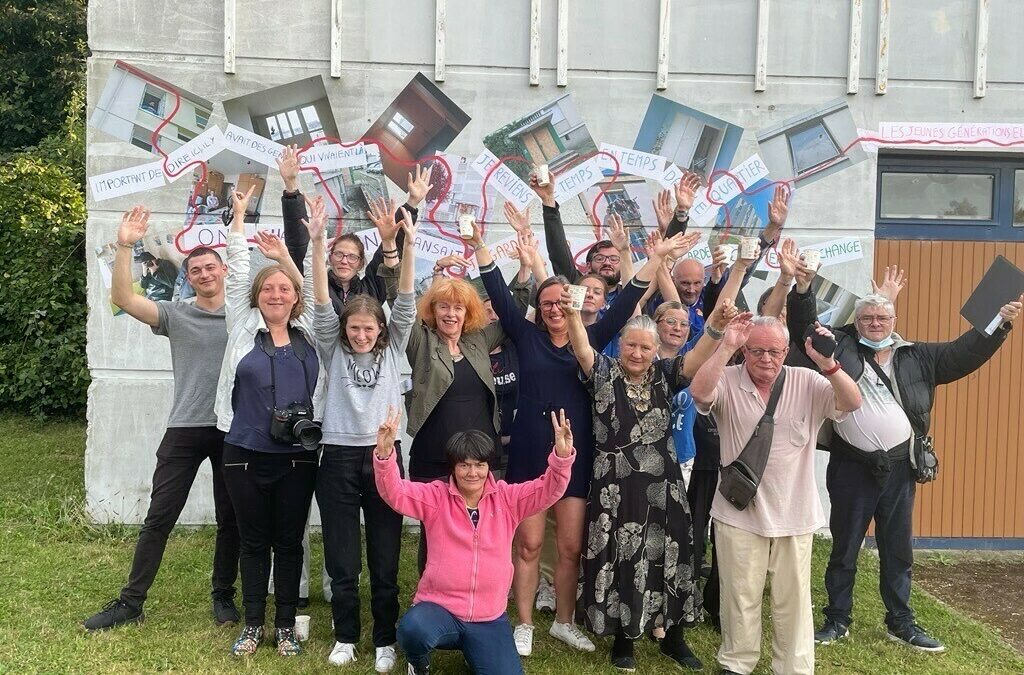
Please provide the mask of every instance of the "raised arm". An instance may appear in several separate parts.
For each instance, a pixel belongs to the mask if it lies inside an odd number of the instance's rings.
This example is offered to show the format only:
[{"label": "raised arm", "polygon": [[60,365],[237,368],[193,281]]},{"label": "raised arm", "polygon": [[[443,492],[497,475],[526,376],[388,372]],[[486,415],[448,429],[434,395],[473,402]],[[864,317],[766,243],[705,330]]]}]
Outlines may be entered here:
[{"label": "raised arm", "polygon": [[873,279],[871,280],[872,292],[887,298],[890,302],[895,303],[899,295],[906,285],[908,281],[904,270],[900,269],[895,264],[885,268],[883,279],[881,284],[877,284]]},{"label": "raised arm", "polygon": [[159,311],[155,302],[134,292],[131,269],[134,245],[145,236],[151,211],[139,204],[123,214],[118,233],[110,295],[112,302],[134,318],[153,327],[159,326]]},{"label": "raised arm", "polygon": [[735,352],[745,344],[753,328],[753,324],[748,321],[733,321],[727,326],[725,333],[716,350],[700,367],[693,377],[689,388],[695,402],[706,410],[714,403],[718,384],[729,361]]},{"label": "raised arm", "polygon": [[[811,338],[809,336],[804,342],[804,351],[829,381],[834,391],[836,402],[836,410],[843,412],[851,412],[860,408],[862,401],[860,389],[850,376],[844,372],[833,357],[825,357],[814,349]],[[817,334],[834,339],[834,335],[826,328],[819,325],[816,329]]]},{"label": "raised arm", "polygon": [[623,283],[631,278],[634,273],[634,264],[632,258],[632,252],[628,233],[624,225],[622,218],[617,214],[611,214],[608,230],[609,238],[616,250],[620,258],[620,281]]},{"label": "raised arm", "polygon": [[686,171],[672,190],[675,197],[675,210],[671,221],[663,234],[668,238],[680,233],[685,234],[689,221],[689,211],[701,186],[701,179],[699,175],[690,171]]},{"label": "raised arm", "polygon": [[693,378],[698,370],[716,351],[730,323],[735,322],[742,324],[749,321],[753,315],[749,312],[741,314],[731,300],[723,300],[706,319],[704,330],[692,348],[686,352],[682,368],[681,375],[688,380]]},{"label": "raised arm", "polygon": [[402,222],[401,226],[405,235],[404,252],[401,261],[401,267],[398,289],[399,294],[409,294],[414,291],[415,271],[416,232],[418,228],[408,211],[402,208]]},{"label": "raised arm", "polygon": [[510,291],[504,280],[500,271],[494,263],[491,253],[483,240],[479,226],[474,222],[474,235],[471,243],[480,271],[482,280],[495,312],[498,316],[502,328],[514,341],[526,331],[534,328],[518,309]]},{"label": "raised arm", "polygon": [[225,315],[227,332],[231,333],[235,324],[239,321],[244,320],[249,311],[250,271],[250,256],[245,235],[244,218],[248,203],[255,188],[255,184],[244,194],[233,190],[231,194],[233,218],[229,231],[226,262],[228,269],[225,285]]},{"label": "raised arm", "polygon": [[548,468],[540,478],[522,483],[510,484],[506,487],[510,504],[518,521],[524,519],[555,504],[562,496],[567,488],[575,455],[570,420],[566,418],[564,410],[559,410],[558,416],[551,411],[552,424],[554,429],[554,443],[552,451],[548,458]]},{"label": "raised arm", "polygon": [[376,486],[381,498],[396,512],[424,521],[427,515],[435,511],[438,504],[432,496],[436,491],[430,484],[413,482],[402,478],[398,468],[394,442],[398,432],[401,410],[389,406],[386,420],[378,427],[377,442],[374,452],[373,468]]},{"label": "raised arm", "polygon": [[780,267],[780,274],[768,297],[760,314],[766,316],[780,317],[786,304],[786,299],[790,288],[795,278],[797,268],[800,262],[795,242],[791,239],[785,239],[777,250],[777,255]]},{"label": "raised arm", "polygon": [[568,331],[572,350],[583,374],[589,379],[594,367],[595,353],[579,312],[571,307],[571,297],[564,287],[560,300],[561,308],[568,321]]},{"label": "raised arm", "polygon": [[549,181],[548,186],[539,186],[535,174],[530,176],[529,184],[540,198],[542,203],[545,238],[549,257],[554,273],[563,275],[572,283],[576,284],[582,275],[574,263],[571,251],[567,241],[564,226],[561,220],[559,208],[554,198],[554,181]]},{"label": "raised arm", "polygon": [[300,271],[304,272],[303,263],[309,243],[308,233],[302,222],[307,216],[305,199],[301,192],[298,178],[299,172],[298,146],[293,144],[284,147],[282,154],[276,161],[284,186],[282,197],[282,212],[284,239],[292,260]]}]

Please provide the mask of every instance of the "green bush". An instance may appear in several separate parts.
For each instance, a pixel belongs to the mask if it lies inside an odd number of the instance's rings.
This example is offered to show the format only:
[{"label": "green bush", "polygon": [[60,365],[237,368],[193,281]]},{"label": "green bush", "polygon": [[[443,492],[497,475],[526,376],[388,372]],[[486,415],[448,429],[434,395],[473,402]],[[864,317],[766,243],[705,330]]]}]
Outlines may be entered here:
[{"label": "green bush", "polygon": [[0,277],[0,409],[23,411],[38,417],[78,415],[84,410],[89,377],[84,349],[87,316],[85,258],[84,254],[86,210],[83,191],[74,171],[43,152],[18,154],[0,165],[0,260],[4,260]]}]

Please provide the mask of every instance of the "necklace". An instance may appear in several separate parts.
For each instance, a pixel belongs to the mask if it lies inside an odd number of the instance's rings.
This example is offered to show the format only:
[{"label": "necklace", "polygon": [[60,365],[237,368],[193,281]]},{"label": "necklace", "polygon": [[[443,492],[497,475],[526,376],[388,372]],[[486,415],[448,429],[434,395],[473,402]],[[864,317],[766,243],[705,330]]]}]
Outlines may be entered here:
[{"label": "necklace", "polygon": [[646,413],[651,407],[651,385],[653,369],[649,368],[640,382],[636,383],[629,381],[628,376],[624,379],[626,387],[626,398],[637,413]]}]

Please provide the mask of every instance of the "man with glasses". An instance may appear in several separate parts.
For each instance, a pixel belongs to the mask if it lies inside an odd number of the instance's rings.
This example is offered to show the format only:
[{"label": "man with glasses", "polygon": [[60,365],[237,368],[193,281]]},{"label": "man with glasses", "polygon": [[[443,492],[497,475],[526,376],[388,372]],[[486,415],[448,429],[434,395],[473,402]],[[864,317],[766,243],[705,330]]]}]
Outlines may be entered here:
[{"label": "man with glasses", "polygon": [[[847,637],[852,620],[853,591],[858,555],[870,522],[873,518],[880,565],[879,591],[887,611],[885,619],[890,639],[924,652],[941,653],[945,646],[919,626],[909,605],[913,556],[912,519],[917,477],[911,462],[911,444],[928,433],[936,386],[963,378],[981,367],[1001,346],[1020,311],[1024,296],[1000,309],[1003,322],[991,337],[970,329],[954,341],[937,343],[911,343],[894,331],[896,316],[893,302],[904,285],[903,271],[888,267],[882,284],[855,303],[855,322],[833,331],[837,338],[835,358],[856,382],[865,403],[859,410],[834,425],[826,480],[831,503],[832,550],[824,579],[829,602],[824,609],[825,621],[814,637],[823,646]],[[816,302],[812,288],[792,290],[788,299],[789,329],[798,335],[815,322]]]},{"label": "man with glasses", "polygon": [[[777,381],[784,372],[768,456],[754,500],[741,511],[718,490],[711,505],[721,592],[720,614],[722,641],[717,660],[725,673],[752,673],[760,657],[762,601],[766,580],[770,573],[773,626],[773,673],[814,673],[813,619],[810,578],[813,535],[825,522],[815,479],[815,439],[825,419],[840,420],[862,404],[856,385],[833,358],[823,356],[806,341],[805,351],[823,373],[783,365],[789,348],[789,334],[784,324],[776,317],[758,317],[748,322],[732,322],[725,333],[718,349],[698,371],[689,386],[699,413],[713,416],[720,434],[721,465],[734,463],[757,430]],[[727,367],[735,352],[742,348],[744,363]],[[824,328],[818,334],[831,335]]]}]

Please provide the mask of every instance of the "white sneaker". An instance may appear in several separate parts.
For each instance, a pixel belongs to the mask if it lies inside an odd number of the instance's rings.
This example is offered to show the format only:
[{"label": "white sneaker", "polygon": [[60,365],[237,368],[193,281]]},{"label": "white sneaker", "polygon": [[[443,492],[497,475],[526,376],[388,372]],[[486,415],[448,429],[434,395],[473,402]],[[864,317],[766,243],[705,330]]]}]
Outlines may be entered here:
[{"label": "white sneaker", "polygon": [[336,642],[336,643],[328,659],[329,664],[337,666],[345,665],[356,661],[355,648],[355,644],[347,643]]},{"label": "white sneaker", "polygon": [[522,657],[526,657],[532,655],[532,642],[534,630],[534,626],[529,624],[520,624],[515,627],[513,634],[514,640],[518,654]]},{"label": "white sneaker", "polygon": [[377,647],[375,651],[375,669],[377,673],[390,673],[395,667],[397,661],[396,644],[381,647]]},{"label": "white sneaker", "polygon": [[548,632],[551,636],[565,643],[578,650],[591,652],[595,651],[595,644],[573,623],[562,623],[555,621]]},{"label": "white sneaker", "polygon": [[541,578],[535,600],[535,609],[538,611],[545,611],[554,612],[556,604],[554,590],[553,586],[542,577]]}]

